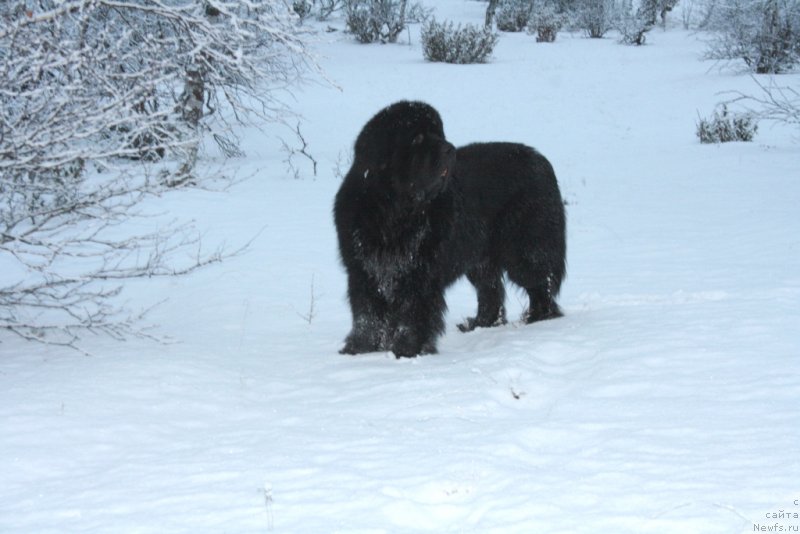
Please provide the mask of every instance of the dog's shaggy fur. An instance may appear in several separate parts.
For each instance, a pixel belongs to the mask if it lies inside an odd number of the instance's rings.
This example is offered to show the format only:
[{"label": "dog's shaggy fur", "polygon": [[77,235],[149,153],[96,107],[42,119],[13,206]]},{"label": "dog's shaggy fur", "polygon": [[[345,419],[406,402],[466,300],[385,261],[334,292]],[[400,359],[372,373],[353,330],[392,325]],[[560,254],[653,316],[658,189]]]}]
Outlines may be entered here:
[{"label": "dog's shaggy fur", "polygon": [[554,172],[546,158],[528,146],[512,143],[471,144],[456,150],[445,138],[442,121],[437,111],[425,103],[401,101],[378,112],[364,127],[356,140],[354,161],[337,194],[333,208],[341,258],[348,274],[348,294],[354,322],[341,353],[353,354],[390,349],[398,358],[436,352],[436,338],[444,331],[445,289],[465,274],[478,292],[478,313],[458,327],[463,331],[505,323],[503,274],[527,291],[531,302],[523,320],[529,323],[562,315],[555,299],[565,275],[565,212]]}]

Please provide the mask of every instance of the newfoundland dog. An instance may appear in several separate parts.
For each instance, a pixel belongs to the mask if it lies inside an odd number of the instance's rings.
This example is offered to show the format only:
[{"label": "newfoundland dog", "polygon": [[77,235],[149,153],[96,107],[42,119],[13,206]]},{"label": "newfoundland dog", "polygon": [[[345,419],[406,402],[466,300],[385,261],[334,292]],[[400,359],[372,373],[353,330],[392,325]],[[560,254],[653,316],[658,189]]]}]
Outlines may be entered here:
[{"label": "newfoundland dog", "polygon": [[424,103],[400,101],[378,112],[363,128],[355,143],[354,161],[335,198],[334,213],[340,253],[348,278],[348,295],[352,313],[352,329],[341,352],[349,354],[390,350],[399,358],[436,352],[436,338],[444,331],[445,289],[465,274],[478,291],[478,313],[458,327],[463,331],[505,323],[503,274],[527,291],[531,303],[523,318],[527,323],[562,316],[555,300],[565,274],[565,212],[555,175],[549,161],[531,147],[513,143],[473,144],[456,149],[445,138],[442,121],[436,109]]}]

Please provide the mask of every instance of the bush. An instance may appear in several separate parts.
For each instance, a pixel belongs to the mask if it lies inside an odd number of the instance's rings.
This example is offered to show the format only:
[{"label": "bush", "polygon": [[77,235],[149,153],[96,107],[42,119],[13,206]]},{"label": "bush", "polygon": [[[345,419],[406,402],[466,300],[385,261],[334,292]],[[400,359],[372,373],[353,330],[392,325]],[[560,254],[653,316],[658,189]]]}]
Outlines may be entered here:
[{"label": "bush", "polygon": [[460,64],[475,63],[484,63],[493,51],[498,39],[498,35],[489,29],[468,24],[464,26],[454,27],[453,22],[438,23],[435,19],[431,19],[422,27],[421,38],[425,60]]},{"label": "bush", "polygon": [[612,29],[616,17],[616,13],[614,0],[576,0],[571,17],[572,20],[571,25],[576,29],[583,30],[591,38],[602,38],[608,31]]},{"label": "bush", "polygon": [[311,15],[313,8],[313,3],[309,0],[295,0],[292,4],[292,9],[298,16],[302,21]]},{"label": "bush", "polygon": [[536,33],[536,42],[554,42],[558,33],[567,22],[567,17],[564,13],[560,11],[555,3],[549,1],[540,6],[538,4],[531,15],[528,23],[527,32],[530,34]]},{"label": "bush", "polygon": [[508,32],[521,32],[528,26],[533,8],[533,0],[502,0],[499,5],[496,16],[496,21],[498,30]]},{"label": "bush", "polygon": [[620,42],[624,44],[635,45],[641,46],[645,44],[646,39],[645,34],[655,25],[655,8],[658,5],[652,1],[645,2],[639,8],[634,9],[631,0],[624,0],[618,7],[618,11],[615,18],[615,26],[620,34]]},{"label": "bush", "polygon": [[294,0],[292,3],[292,9],[302,21],[312,16],[321,21],[327,20],[333,13],[341,9],[344,0]]},{"label": "bush", "polygon": [[346,5],[346,23],[348,31],[354,35],[359,42],[364,43],[382,42],[380,43],[396,42],[397,36],[405,27],[405,21],[406,1],[386,0],[350,0]]},{"label": "bush", "polygon": [[756,122],[750,115],[738,114],[730,114],[726,106],[722,105],[720,111],[715,111],[713,116],[709,119],[701,119],[697,125],[697,135],[702,143],[720,143],[738,141],[748,142],[752,140],[757,130],[757,126]]},{"label": "bush", "polygon": [[409,6],[407,0],[346,0],[345,5],[346,26],[349,32],[353,34],[359,42],[367,44],[375,42],[386,43],[394,43],[401,32],[405,29],[408,22],[418,22],[427,19],[428,13],[419,3],[414,3]]}]

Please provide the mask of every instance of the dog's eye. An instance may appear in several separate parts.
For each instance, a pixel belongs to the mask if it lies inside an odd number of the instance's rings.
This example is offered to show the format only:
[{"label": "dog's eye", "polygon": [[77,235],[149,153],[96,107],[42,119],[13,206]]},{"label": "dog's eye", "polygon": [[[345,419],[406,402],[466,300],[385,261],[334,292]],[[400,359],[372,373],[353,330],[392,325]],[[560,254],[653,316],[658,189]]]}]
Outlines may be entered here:
[{"label": "dog's eye", "polygon": [[421,134],[416,135],[413,140],[412,142],[412,146],[414,146],[418,145],[422,143],[424,139],[424,134],[420,133]]}]

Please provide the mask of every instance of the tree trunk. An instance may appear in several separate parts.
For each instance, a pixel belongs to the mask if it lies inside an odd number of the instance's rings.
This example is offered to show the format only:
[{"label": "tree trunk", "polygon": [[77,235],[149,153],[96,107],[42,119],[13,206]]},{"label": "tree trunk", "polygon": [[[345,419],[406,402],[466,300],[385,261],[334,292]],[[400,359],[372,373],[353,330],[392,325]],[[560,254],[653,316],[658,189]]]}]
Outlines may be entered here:
[{"label": "tree trunk", "polygon": [[187,150],[186,159],[174,177],[168,184],[173,187],[178,187],[191,180],[199,151],[199,124],[202,117],[205,92],[205,82],[202,67],[195,61],[194,64],[187,69],[181,101],[181,116],[194,137],[191,145]]},{"label": "tree trunk", "polygon": [[203,76],[199,65],[194,65],[187,69],[183,94],[182,95],[182,107],[181,114],[184,121],[194,129],[198,126],[203,114],[203,107],[205,87]]},{"label": "tree trunk", "polygon": [[489,4],[486,11],[485,20],[485,27],[491,30],[497,6],[499,0],[489,0]]}]

